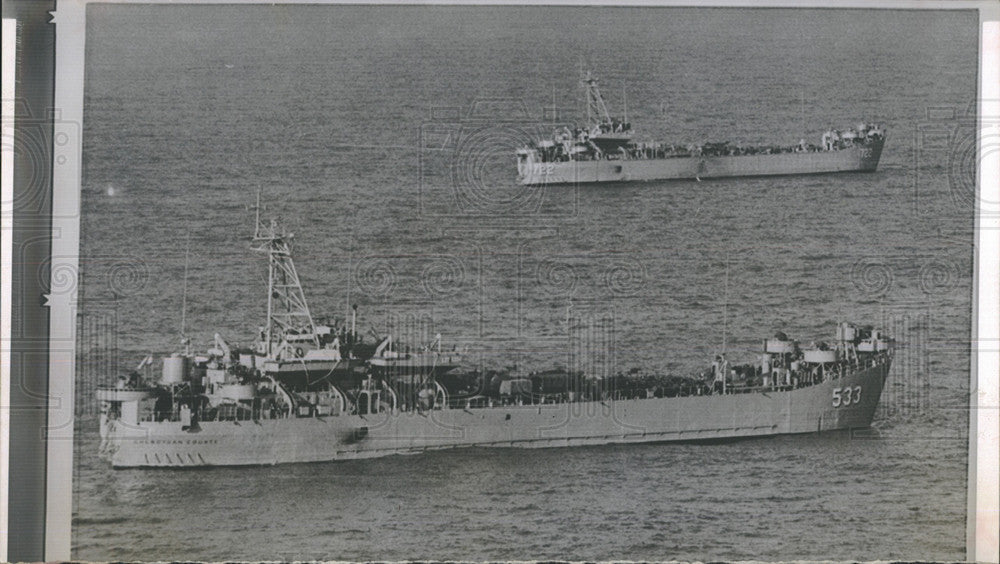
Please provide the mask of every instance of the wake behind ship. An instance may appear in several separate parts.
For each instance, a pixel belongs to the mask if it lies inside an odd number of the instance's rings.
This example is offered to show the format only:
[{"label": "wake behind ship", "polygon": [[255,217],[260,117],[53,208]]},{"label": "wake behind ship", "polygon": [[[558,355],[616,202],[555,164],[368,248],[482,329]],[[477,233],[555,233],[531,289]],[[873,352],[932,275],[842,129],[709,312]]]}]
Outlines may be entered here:
[{"label": "wake behind ship", "polygon": [[269,257],[268,319],[252,348],[233,348],[220,336],[204,355],[184,351],[163,358],[160,376],[154,379],[151,356],[113,386],[99,388],[101,453],[114,467],[172,467],[275,464],[365,458],[457,447],[555,447],[598,444],[729,439],[869,427],[872,421],[893,357],[892,340],[880,330],[841,323],[831,344],[817,343],[805,346],[781,333],[763,341],[757,363],[735,364],[720,354],[707,372],[691,378],[638,373],[605,377],[563,370],[517,374],[501,372],[458,372],[459,353],[442,348],[441,338],[412,350],[386,335],[374,350],[355,333],[355,319],[338,329],[314,323],[291,258],[290,234],[260,221],[258,208],[255,248]]},{"label": "wake behind ship", "polygon": [[626,117],[618,120],[610,115],[595,79],[588,74],[584,82],[587,101],[587,120],[585,126],[555,132],[551,139],[537,140],[517,151],[518,181],[524,185],[558,184],[761,176],[849,172],[872,172],[877,169],[886,135],[883,126],[862,122],[844,131],[831,129],[824,133],[818,145],[801,140],[797,145],[746,146],[724,142],[680,145],[655,142],[636,142],[631,124]]}]

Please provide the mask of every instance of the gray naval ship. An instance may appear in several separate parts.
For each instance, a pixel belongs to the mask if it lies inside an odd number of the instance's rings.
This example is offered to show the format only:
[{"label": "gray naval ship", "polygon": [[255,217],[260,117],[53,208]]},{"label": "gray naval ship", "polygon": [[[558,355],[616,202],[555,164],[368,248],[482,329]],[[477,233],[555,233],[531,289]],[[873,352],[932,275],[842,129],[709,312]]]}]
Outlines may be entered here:
[{"label": "gray naval ship", "polygon": [[148,355],[135,370],[96,392],[100,407],[100,454],[116,468],[252,465],[355,459],[460,447],[554,447],[624,443],[719,440],[861,428],[871,424],[893,357],[893,340],[878,329],[841,323],[831,344],[803,345],[781,333],[762,341],[758,362],[738,365],[719,354],[709,370],[690,378],[632,372],[604,378],[560,369],[522,375],[505,372],[459,372],[460,353],[443,349],[440,335],[431,343],[411,349],[386,336],[372,349],[355,333],[356,315],[339,330],[313,322],[291,255],[290,236],[274,222],[261,223],[258,207],[254,248],[267,255],[269,267],[268,319],[251,348],[232,347],[217,334],[213,346],[200,355],[186,350],[163,357],[158,364]]},{"label": "gray naval ship", "polygon": [[612,117],[598,87],[598,81],[589,74],[584,81],[587,103],[586,125],[571,130],[567,127],[555,132],[551,139],[537,140],[517,150],[518,181],[524,185],[612,182],[808,174],[859,171],[872,172],[877,169],[886,135],[881,125],[860,123],[843,131],[831,129],[823,134],[818,145],[801,140],[795,145],[742,146],[726,142],[680,145],[655,142],[636,142],[631,124],[626,117],[622,119]]}]

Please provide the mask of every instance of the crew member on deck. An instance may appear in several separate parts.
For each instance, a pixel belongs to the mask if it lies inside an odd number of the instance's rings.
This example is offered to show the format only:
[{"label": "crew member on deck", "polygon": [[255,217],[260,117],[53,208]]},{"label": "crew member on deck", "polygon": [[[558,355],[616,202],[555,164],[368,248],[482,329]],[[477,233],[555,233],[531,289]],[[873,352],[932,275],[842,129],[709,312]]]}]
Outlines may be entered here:
[{"label": "crew member on deck", "polygon": [[728,363],[726,360],[724,355],[717,355],[713,367],[714,378],[713,391],[719,393],[724,393],[725,389],[725,379],[728,372]]},{"label": "crew member on deck", "polygon": [[762,384],[765,388],[770,385],[771,374],[771,370],[770,355],[765,353],[761,357],[761,362]]}]

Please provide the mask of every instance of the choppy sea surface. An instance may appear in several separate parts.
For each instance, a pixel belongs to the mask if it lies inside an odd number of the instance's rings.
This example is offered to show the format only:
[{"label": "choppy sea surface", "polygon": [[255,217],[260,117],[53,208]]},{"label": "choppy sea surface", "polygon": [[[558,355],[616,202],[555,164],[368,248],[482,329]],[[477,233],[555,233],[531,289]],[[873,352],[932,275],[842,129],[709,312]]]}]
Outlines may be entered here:
[{"label": "choppy sea surface", "polygon": [[[79,340],[73,558],[81,560],[406,559],[962,559],[965,542],[970,317],[973,255],[972,129],[977,66],[975,12],[840,10],[335,6],[89,6],[88,11]],[[201,347],[218,332],[232,343],[248,343],[265,314],[265,265],[249,247],[255,191],[294,232],[298,271],[315,315],[339,320],[358,303],[361,328],[392,329],[414,343],[442,334],[446,344],[467,348],[468,367],[581,368],[604,374],[634,367],[679,374],[699,372],[724,345],[732,357],[749,359],[761,340],[779,329],[805,342],[830,336],[839,320],[889,326],[901,344],[872,430],[710,444],[622,446],[539,450],[464,450],[350,462],[174,471],[113,470],[99,458],[94,388],[153,353],[178,349],[181,327]],[[877,173],[530,188],[516,186],[513,152],[521,143],[580,116],[583,70],[596,73],[614,113],[627,115],[641,140],[792,144],[864,121],[885,123],[890,134]]]}]

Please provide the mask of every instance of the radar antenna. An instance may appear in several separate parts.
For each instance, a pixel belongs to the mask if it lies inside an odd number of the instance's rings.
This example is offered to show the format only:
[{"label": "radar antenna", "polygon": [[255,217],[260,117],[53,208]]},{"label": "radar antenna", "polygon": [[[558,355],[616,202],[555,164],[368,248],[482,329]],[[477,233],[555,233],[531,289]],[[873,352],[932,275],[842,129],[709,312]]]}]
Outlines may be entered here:
[{"label": "radar antenna", "polygon": [[319,340],[291,254],[291,241],[295,235],[281,228],[275,218],[265,224],[260,217],[262,207],[260,203],[261,194],[258,190],[255,208],[255,231],[253,239],[253,249],[268,255],[268,290],[267,321],[264,331],[265,354],[270,358],[274,358],[279,351],[275,345],[280,345],[288,334],[309,335],[316,347],[319,347]]}]

